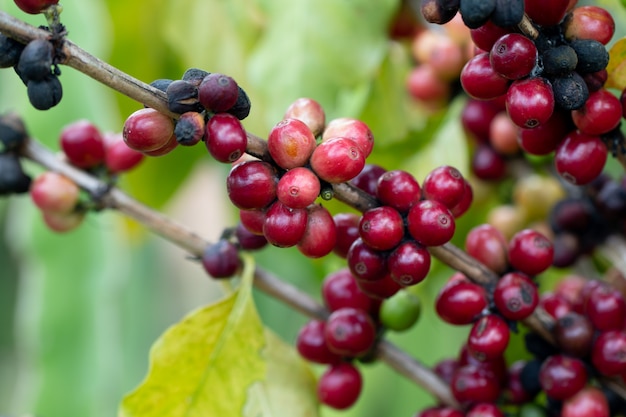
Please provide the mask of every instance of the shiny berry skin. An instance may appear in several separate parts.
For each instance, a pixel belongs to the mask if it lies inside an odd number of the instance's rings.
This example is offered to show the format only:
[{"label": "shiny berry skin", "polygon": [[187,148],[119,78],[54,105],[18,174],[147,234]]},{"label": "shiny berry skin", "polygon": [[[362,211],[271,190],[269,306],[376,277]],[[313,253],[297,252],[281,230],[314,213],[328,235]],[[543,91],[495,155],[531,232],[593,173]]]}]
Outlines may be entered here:
[{"label": "shiny berry skin", "polygon": [[578,39],[593,39],[605,45],[611,40],[615,31],[615,22],[611,14],[607,10],[597,6],[588,5],[574,8],[571,13],[566,18],[563,25],[565,38],[569,40]]},{"label": "shiny berry skin", "polygon": [[487,100],[504,95],[509,87],[509,80],[503,77],[494,70],[491,65],[488,53],[482,53],[472,58],[464,67],[461,73],[460,79],[463,89],[470,97],[481,100]]},{"label": "shiny berry skin", "polygon": [[545,310],[550,316],[557,320],[569,313],[573,311],[573,307],[565,297],[558,293],[554,292],[547,291],[542,293],[539,300],[539,306]]},{"label": "shiny berry skin", "polygon": [[382,325],[386,328],[395,331],[405,331],[412,327],[418,320],[421,312],[421,303],[419,298],[415,295],[405,290],[401,290],[389,298],[383,301],[379,313],[379,319]]},{"label": "shiny berry skin", "polygon": [[291,247],[296,245],[303,237],[305,233],[307,224],[307,213],[306,209],[293,209],[288,207],[279,201],[275,201],[266,212],[263,227],[263,233],[270,244],[279,247]]},{"label": "shiny berry skin", "polygon": [[585,313],[596,329],[602,331],[623,329],[626,321],[626,302],[622,293],[618,290],[608,285],[599,285],[591,290],[585,303]]},{"label": "shiny berry skin", "polygon": [[591,351],[594,335],[594,328],[592,323],[586,316],[573,312],[569,312],[556,320],[553,330],[553,334],[557,344],[563,353],[580,358],[585,358]]},{"label": "shiny berry skin", "polygon": [[53,5],[58,4],[58,0],[14,0],[16,5],[23,11],[29,14],[36,14],[40,13],[47,8]]},{"label": "shiny berry skin", "polygon": [[549,2],[538,0],[524,0],[525,6],[525,11],[532,21],[536,24],[543,26],[553,26],[559,24],[563,19],[571,0],[553,0]]},{"label": "shiny berry skin", "polygon": [[589,416],[598,417],[608,417],[611,415],[609,405],[606,397],[600,389],[590,386],[581,390],[575,395],[564,401],[560,416],[563,417],[585,417]]},{"label": "shiny berry skin", "polygon": [[468,233],[465,240],[465,249],[468,254],[484,264],[490,269],[497,273],[501,273],[505,271],[508,266],[508,244],[502,232],[490,224],[481,224],[471,229]]},{"label": "shiny berry skin", "polygon": [[316,146],[316,141],[314,135],[305,123],[297,119],[284,119],[275,125],[271,130],[269,134],[267,143],[269,152],[276,163],[282,168],[287,169],[304,166],[308,161]]},{"label": "shiny berry skin", "polygon": [[126,120],[123,129],[123,136],[126,143],[130,148],[138,151],[145,152],[154,151],[163,147],[169,142],[174,132],[174,123],[170,117],[150,108],[143,108],[132,113]]},{"label": "shiny berry skin", "polygon": [[345,138],[333,138],[318,145],[313,152],[310,159],[311,169],[322,179],[331,183],[339,183],[348,181],[355,177],[361,172],[365,165],[365,156],[355,141]]},{"label": "shiny berry skin", "polygon": [[366,164],[362,170],[357,176],[350,180],[350,184],[358,188],[375,197],[377,196],[377,188],[379,179],[388,171],[384,168],[375,164]]},{"label": "shiny berry skin", "polygon": [[358,286],[356,280],[348,268],[343,268],[335,272],[328,274],[324,279],[322,286],[322,297],[326,306],[332,311],[338,310],[342,308],[353,308],[365,311],[369,311],[372,306],[372,299],[364,293]]},{"label": "shiny berry skin", "polygon": [[264,236],[262,229],[265,218],[265,210],[240,210],[239,215],[241,222],[247,230],[256,235]]},{"label": "shiny berry skin", "polygon": [[448,242],[454,234],[455,228],[455,223],[454,218],[445,205],[436,201],[428,200],[423,200],[411,207],[407,217],[408,229],[411,236],[424,246],[439,246]]},{"label": "shiny berry skin", "polygon": [[349,250],[347,256],[348,266],[355,277],[360,280],[369,281],[375,281],[381,279],[387,274],[386,261],[386,255],[382,252],[378,251],[367,246],[361,237],[354,241]]},{"label": "shiny berry skin", "polygon": [[472,172],[480,179],[487,181],[496,181],[502,179],[506,174],[506,162],[504,158],[493,149],[490,145],[484,144],[480,144],[474,151],[471,162]]},{"label": "shiny berry skin", "polygon": [[496,285],[493,296],[495,304],[501,314],[506,318],[512,320],[522,320],[531,315],[538,304],[539,298],[537,288],[533,281],[525,275],[517,272],[512,272],[502,276]]},{"label": "shiny berry skin", "polygon": [[217,242],[207,246],[202,256],[201,262],[206,272],[214,278],[229,278],[235,275],[241,266],[241,262],[237,248],[231,241],[221,239]]},{"label": "shiny berry skin", "polygon": [[267,239],[261,234],[257,234],[252,232],[240,221],[235,228],[235,236],[237,240],[239,247],[243,250],[250,250],[248,251],[258,250],[264,247],[268,244]]},{"label": "shiny berry skin", "polygon": [[385,172],[377,181],[376,195],[383,204],[393,207],[401,213],[406,213],[413,204],[417,203],[420,199],[421,188],[417,180],[408,172],[401,170],[393,170]]},{"label": "shiny berry skin", "polygon": [[64,127],[60,135],[60,142],[61,148],[67,157],[71,164],[81,168],[91,168],[103,163],[105,156],[105,148],[103,138],[97,127],[87,120],[80,120]]},{"label": "shiny berry skin", "polygon": [[523,35],[515,33],[510,33],[503,36],[496,41],[491,49],[489,57],[492,68],[499,74],[504,77],[513,80],[519,79],[529,75],[535,66],[538,56],[537,49],[533,41]]},{"label": "shiny berry skin", "polygon": [[514,123],[521,128],[534,128],[546,122],[551,116],[554,110],[555,101],[553,91],[548,81],[540,77],[531,77],[514,81],[509,88],[506,97],[506,106],[507,112]]},{"label": "shiny berry skin", "polygon": [[581,360],[558,354],[548,357],[541,366],[539,374],[539,381],[543,389],[549,397],[558,400],[565,400],[571,397],[584,388],[587,382],[587,371],[584,364]]},{"label": "shiny berry skin", "polygon": [[473,201],[473,190],[471,184],[465,179],[465,185],[462,197],[460,201],[453,207],[450,210],[452,214],[455,218],[459,218],[469,210]]},{"label": "shiny berry skin", "polygon": [[518,139],[519,144],[522,149],[527,152],[534,155],[545,155],[554,151],[569,131],[568,117],[563,111],[555,111],[551,117],[545,122],[539,126],[534,128],[524,128],[520,129]]},{"label": "shiny berry skin", "polygon": [[357,400],[361,392],[362,386],[362,378],[360,373],[357,368],[348,363],[339,363],[341,364],[331,365],[324,374],[323,373],[318,382],[317,394],[321,403],[336,409],[346,409],[352,406]]},{"label": "shiny berry skin", "polygon": [[320,320],[310,320],[300,329],[296,339],[296,348],[301,356],[307,360],[315,363],[324,364],[334,364],[341,362],[341,356],[330,351],[325,340],[324,334],[326,323]]},{"label": "shiny berry skin", "polygon": [[592,349],[592,362],[594,366],[601,374],[609,376],[620,375],[626,373],[626,333],[623,331],[616,331],[612,330],[601,333],[594,342]]},{"label": "shiny berry skin", "polygon": [[505,414],[501,411],[498,408],[495,404],[487,403],[481,403],[475,405],[471,407],[465,415],[465,417],[505,417]]},{"label": "shiny berry skin", "polygon": [[242,156],[246,149],[247,143],[247,138],[246,133],[239,119],[228,113],[219,113],[212,116],[206,124],[204,138],[206,147],[212,157],[220,162],[227,163],[231,163],[236,161]]},{"label": "shiny berry skin", "polygon": [[305,167],[296,167],[286,172],[278,181],[276,193],[279,200],[289,207],[294,208],[305,208],[314,203],[319,195],[321,187],[318,177],[309,169]]},{"label": "shiny berry skin", "polygon": [[105,156],[104,163],[110,173],[116,174],[129,171],[139,165],[144,159],[144,154],[128,147],[121,134],[113,135],[105,135]]},{"label": "shiny berry skin", "polygon": [[366,158],[371,154],[374,144],[374,137],[370,128],[361,120],[350,118],[338,118],[330,121],[325,128],[322,137],[322,141],[327,141],[333,138],[340,137],[351,139],[359,146],[365,158]]},{"label": "shiny berry skin", "polygon": [[380,206],[364,212],[359,223],[359,234],[365,244],[374,249],[383,251],[392,249],[399,244],[404,235],[404,225],[403,218],[397,210],[388,206]]},{"label": "shiny berry skin", "polygon": [[266,207],[276,199],[277,176],[275,168],[270,163],[259,161],[245,161],[234,166],[231,170],[227,178],[227,189],[230,200],[236,207],[244,210],[261,209]]},{"label": "shiny berry skin", "polygon": [[430,269],[431,261],[431,256],[427,249],[416,242],[409,241],[401,244],[393,250],[387,259],[387,267],[389,272],[394,280],[403,286],[409,286],[417,284],[423,281],[426,277]]},{"label": "shiny berry skin", "polygon": [[566,181],[576,185],[584,185],[589,183],[599,176],[603,169],[607,159],[607,148],[598,136],[588,135],[578,131],[574,131],[569,133],[556,149],[554,161],[557,171]]},{"label": "shiny berry skin", "polygon": [[237,83],[230,77],[226,75],[218,73],[211,73],[204,78],[198,87],[198,101],[208,110],[217,113],[226,111],[233,107],[237,101],[239,90]]},{"label": "shiny berry skin", "polygon": [[43,211],[48,212],[68,213],[73,211],[78,203],[80,190],[78,186],[72,181],[66,177],[58,173],[51,171],[46,171],[38,176],[31,184],[30,189],[30,195],[34,204]]},{"label": "shiny berry skin", "polygon": [[359,309],[349,308],[342,308],[331,313],[327,320],[324,334],[328,346],[331,351],[344,356],[356,357],[361,356],[370,351],[374,344],[376,333],[375,325],[367,312]]},{"label": "shiny berry skin", "polygon": [[509,242],[508,247],[508,258],[511,265],[516,269],[528,275],[536,275],[544,271],[552,265],[554,249],[552,244],[545,236],[533,229],[524,229],[513,236]]},{"label": "shiny berry skin", "polygon": [[449,166],[441,166],[431,171],[426,177],[422,184],[422,194],[425,199],[434,200],[438,201],[450,209],[456,206],[461,200],[465,191],[465,181],[462,175],[456,168]]},{"label": "shiny berry skin", "polygon": [[359,228],[360,216],[354,213],[339,213],[333,216],[333,217],[337,230],[337,238],[333,252],[341,258],[346,258],[350,247],[359,236]]},{"label": "shiny berry skin", "polygon": [[316,136],[322,133],[325,127],[326,122],[325,119],[325,113],[320,103],[313,99],[309,98],[299,98],[290,104],[285,113],[282,119],[297,119],[305,123],[310,129],[314,136]]},{"label": "shiny berry skin", "polygon": [[490,51],[495,43],[503,36],[509,33],[508,29],[497,26],[491,21],[489,21],[478,28],[472,29],[470,31],[470,35],[475,45],[483,51]]},{"label": "shiny berry skin", "polygon": [[445,321],[451,324],[458,325],[463,325],[472,323],[483,311],[488,306],[487,295],[484,288],[479,285],[465,280],[458,282],[446,284],[440,291],[437,297],[435,306],[437,314]]},{"label": "shiny berry skin", "polygon": [[320,205],[312,205],[306,208],[307,214],[306,228],[304,233],[297,245],[298,250],[304,255],[310,258],[320,258],[329,254],[334,249],[337,237],[337,230],[331,214],[326,208]]},{"label": "shiny berry skin", "polygon": [[590,94],[589,97],[582,108],[572,111],[572,118],[574,123],[582,133],[590,135],[600,135],[608,132],[616,127],[619,123],[622,117],[622,106],[619,99],[609,91],[603,88]]},{"label": "shiny berry skin", "polygon": [[451,386],[452,392],[457,401],[465,404],[469,403],[486,402],[491,403],[496,401],[500,393],[500,385],[498,379],[494,373],[476,365],[466,365],[459,368],[455,373],[452,379]]},{"label": "shiny berry skin", "polygon": [[489,361],[497,358],[503,355],[508,345],[510,337],[510,331],[506,322],[498,316],[493,314],[490,314],[482,317],[473,324],[468,337],[467,348],[469,353],[475,358],[481,361]]}]

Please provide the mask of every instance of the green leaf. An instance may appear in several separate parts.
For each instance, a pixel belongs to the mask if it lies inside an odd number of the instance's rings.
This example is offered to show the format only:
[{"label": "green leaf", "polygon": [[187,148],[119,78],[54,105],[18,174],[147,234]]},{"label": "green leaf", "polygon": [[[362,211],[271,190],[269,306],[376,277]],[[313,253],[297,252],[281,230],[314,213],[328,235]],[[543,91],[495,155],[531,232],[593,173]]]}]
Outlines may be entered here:
[{"label": "green leaf", "polygon": [[264,344],[264,331],[252,300],[251,289],[254,264],[250,257],[246,260],[240,287],[216,303],[195,311],[165,332],[154,345],[150,353],[150,370],[145,380],[135,391],[124,398],[119,413],[120,417],[236,416],[241,415],[247,397],[246,392],[251,384],[264,378],[266,370],[261,351]]},{"label": "green leaf", "polygon": [[266,329],[266,346],[263,351],[263,356],[267,364],[267,375],[263,381],[255,383],[250,389],[248,402],[246,406],[244,416],[249,417],[317,417],[319,405],[316,392],[316,380],[307,363],[303,360],[292,346],[287,344],[271,331]]},{"label": "green leaf", "polygon": [[609,63],[607,67],[608,77],[605,87],[609,88],[614,88],[620,90],[626,89],[626,38],[622,38],[613,45],[609,51],[610,57]]}]

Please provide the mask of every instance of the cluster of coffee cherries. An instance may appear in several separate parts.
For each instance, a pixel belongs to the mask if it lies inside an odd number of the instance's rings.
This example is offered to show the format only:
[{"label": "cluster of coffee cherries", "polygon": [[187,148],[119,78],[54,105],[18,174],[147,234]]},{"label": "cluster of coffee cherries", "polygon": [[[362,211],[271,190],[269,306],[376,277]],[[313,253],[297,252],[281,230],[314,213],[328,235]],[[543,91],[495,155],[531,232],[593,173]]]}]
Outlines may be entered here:
[{"label": "cluster of coffee cherries", "polygon": [[[464,66],[460,78],[464,91],[475,100],[491,101],[491,104],[471,102],[474,123],[483,123],[474,130],[482,141],[474,158],[478,173],[485,179],[499,178],[504,174],[504,158],[517,152],[519,148],[533,155],[544,155],[554,152],[554,160],[557,172],[568,181],[577,185],[587,184],[601,173],[607,158],[607,141],[609,148],[623,139],[618,129],[623,113],[620,100],[604,87],[607,77],[606,67],[609,56],[605,46],[614,35],[615,21],[605,9],[595,6],[575,7],[575,1],[559,0],[544,2],[533,0],[500,2],[471,0],[456,2],[458,7],[451,7],[455,2],[430,0],[431,10],[438,11],[430,21],[440,23],[436,16],[445,10],[452,14],[459,10],[476,46],[475,54]],[[503,110],[517,128],[517,145],[510,138],[504,142],[490,131],[491,125]],[[522,23],[524,12],[528,18],[523,33],[516,26]],[[514,15],[515,19],[503,23],[502,17]],[[512,137],[511,126],[506,126],[508,137]],[[502,14],[501,5],[506,5],[507,12]]]},{"label": "cluster of coffee cherries", "polygon": [[126,119],[123,130],[124,138],[128,146],[149,156],[162,156],[172,151],[178,146],[194,146],[203,140],[211,155],[220,162],[234,162],[242,156],[247,146],[247,138],[246,133],[240,121],[249,115],[250,109],[250,101],[244,90],[229,76],[219,73],[212,73],[196,68],[189,68],[179,80],[161,79],[153,81],[150,85],[166,94],[168,110],[180,116],[173,118],[152,108],[144,108],[136,111]]},{"label": "cluster of coffee cherries", "polygon": [[27,134],[26,129],[20,117],[13,113],[0,115],[0,195],[4,196],[14,194],[22,194],[28,192],[31,184],[31,177],[26,174],[23,170],[19,156],[19,152],[24,143],[27,139]]},{"label": "cluster of coffee cherries", "polygon": [[551,211],[549,218],[549,223],[554,233],[555,259],[554,265],[558,267],[567,267],[573,265],[581,256],[592,253],[598,245],[604,243],[607,237],[613,235],[623,235],[625,231],[624,219],[626,215],[626,182],[624,177],[617,180],[604,174],[597,178],[588,185],[558,202]]},{"label": "cluster of coffee cherries", "polygon": [[[87,171],[109,183],[115,180],[117,175],[135,168],[143,160],[143,154],[129,148],[125,143],[120,133],[103,133],[93,124],[86,120],[79,120],[64,127],[60,134],[59,141],[62,154],[71,165]],[[97,195],[92,196],[94,204],[90,198],[84,198],[78,185],[62,174],[51,171],[45,171],[34,179],[30,187],[30,195],[35,206],[40,209],[45,223],[52,230],[58,232],[68,232],[79,226],[83,221],[89,209],[97,209]]]}]

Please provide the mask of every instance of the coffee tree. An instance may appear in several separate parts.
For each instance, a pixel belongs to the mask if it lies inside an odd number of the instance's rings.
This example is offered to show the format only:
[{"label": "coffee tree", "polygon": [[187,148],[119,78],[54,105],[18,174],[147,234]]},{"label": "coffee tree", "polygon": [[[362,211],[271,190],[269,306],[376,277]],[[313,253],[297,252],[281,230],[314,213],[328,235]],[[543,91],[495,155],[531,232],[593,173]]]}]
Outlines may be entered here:
[{"label": "coffee tree", "polygon": [[[626,208],[625,147],[621,123],[626,114],[626,42],[619,38],[625,10],[614,2],[445,0],[305,3],[188,1],[148,5],[108,2],[115,32],[123,42],[107,64],[98,54],[105,4],[85,5],[46,0],[17,0],[0,13],[0,57],[3,112],[0,118],[0,189],[5,197],[6,318],[7,346],[6,412],[42,415],[180,416],[185,415],[297,416],[406,414],[422,417],[465,416],[614,416],[626,414],[626,246],[624,238]],[[209,238],[166,211],[165,201],[198,177],[202,182],[192,190],[211,201],[207,212],[199,213],[219,232]],[[145,242],[144,231],[153,232],[183,251],[183,262],[163,274],[162,253],[127,241]],[[175,301],[178,285],[190,288],[201,304],[181,319]],[[152,276],[167,275],[168,292],[158,296]],[[204,274],[204,282],[185,284],[188,266]],[[192,171],[194,165],[210,167],[212,175]],[[182,199],[193,211],[198,198]],[[166,319],[152,313],[170,309]],[[152,74],[151,62],[164,63]]]}]

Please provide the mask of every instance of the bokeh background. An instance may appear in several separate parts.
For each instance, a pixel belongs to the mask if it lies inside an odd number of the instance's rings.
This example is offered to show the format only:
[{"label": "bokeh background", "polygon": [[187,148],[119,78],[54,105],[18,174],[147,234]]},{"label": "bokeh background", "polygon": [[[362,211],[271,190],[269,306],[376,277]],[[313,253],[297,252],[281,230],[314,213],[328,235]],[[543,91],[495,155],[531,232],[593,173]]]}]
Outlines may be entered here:
[{"label": "bokeh background", "polygon": [[[404,86],[406,75],[413,64],[406,44],[388,39],[388,30],[402,3],[398,0],[307,0],[287,2],[280,0],[89,0],[62,0],[62,18],[74,43],[146,83],[158,78],[178,79],[190,66],[231,75],[249,94],[253,103],[250,117],[244,121],[245,128],[264,137],[294,99],[306,96],[320,101],[329,119],[342,116],[362,118],[373,128],[377,144],[370,161],[388,169],[405,168],[421,180],[430,169],[443,164],[452,164],[468,175],[468,145],[458,121],[463,99],[452,102],[445,112],[429,113],[411,101]],[[91,214],[80,228],[62,236],[48,230],[26,195],[0,200],[0,415],[54,417],[102,417],[115,415],[120,399],[140,383],[146,373],[150,346],[164,330],[190,311],[220,297],[220,289],[177,247],[145,232],[142,227],[113,212]],[[238,218],[226,199],[224,181],[229,167],[213,162],[202,145],[148,160],[120,181],[122,187],[141,201],[168,214],[208,239],[216,240],[224,227],[234,226]],[[126,116],[142,106],[68,67],[61,67],[64,96],[60,105],[43,113],[29,106],[25,88],[11,69],[0,71],[0,112],[15,111],[22,115],[32,136],[58,150],[58,135],[64,125],[79,119],[89,119],[103,131],[120,132]],[[443,324],[433,313],[433,299],[451,271],[436,262],[428,279],[415,290],[424,302],[423,316],[414,330],[389,337],[428,365],[456,354],[468,330]],[[323,408],[321,416],[409,416],[434,401],[423,391],[381,364],[365,365],[365,393],[351,410],[339,413]],[[319,261],[307,260],[294,249],[265,248],[257,257],[259,263],[318,298],[323,275],[343,265],[337,257]],[[290,343],[306,319],[260,293],[254,294],[263,322]],[[483,221],[488,208],[501,202],[502,195],[489,188],[478,192],[477,203],[460,223],[456,243],[461,243],[467,229]],[[26,16],[9,0],[0,0],[0,9],[36,25],[44,24],[43,16]],[[346,208],[332,202],[331,209],[335,213]],[[31,175],[40,171],[35,165],[26,165]]]}]

